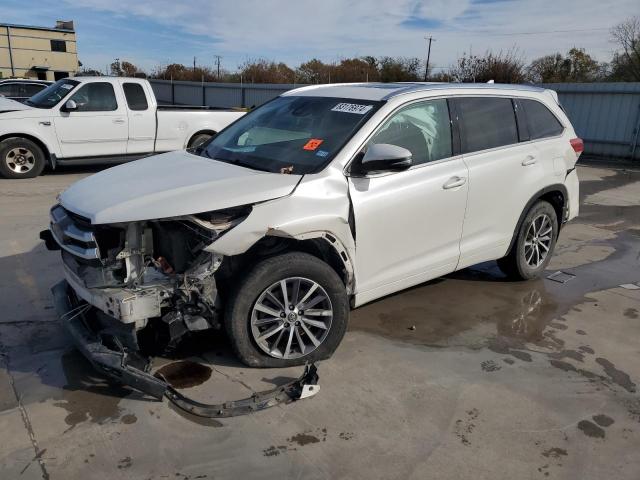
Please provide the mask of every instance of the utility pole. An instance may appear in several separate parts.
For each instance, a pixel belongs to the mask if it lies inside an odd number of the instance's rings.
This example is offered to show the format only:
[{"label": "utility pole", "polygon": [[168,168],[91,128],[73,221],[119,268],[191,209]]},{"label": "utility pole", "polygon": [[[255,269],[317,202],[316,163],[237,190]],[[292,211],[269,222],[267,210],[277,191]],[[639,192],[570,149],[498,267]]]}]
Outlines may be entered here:
[{"label": "utility pole", "polygon": [[214,55],[215,59],[216,57],[217,71],[217,80],[221,79],[220,78],[220,68],[221,58],[223,58],[219,55]]},{"label": "utility pole", "polygon": [[428,40],[428,49],[426,63],[424,79],[425,83],[428,79],[429,72],[430,54],[432,41],[435,41],[432,36],[424,36],[425,40]]},{"label": "utility pole", "polygon": [[196,67],[196,58],[194,55],[193,62],[193,70],[195,73]]}]

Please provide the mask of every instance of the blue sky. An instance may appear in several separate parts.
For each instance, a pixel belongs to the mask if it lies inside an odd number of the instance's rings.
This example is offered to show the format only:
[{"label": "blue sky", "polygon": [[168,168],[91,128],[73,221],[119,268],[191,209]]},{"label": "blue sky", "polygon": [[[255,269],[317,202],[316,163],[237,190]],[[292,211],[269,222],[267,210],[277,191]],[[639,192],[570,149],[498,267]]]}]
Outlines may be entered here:
[{"label": "blue sky", "polygon": [[608,29],[628,16],[640,14],[640,4],[635,0],[299,0],[194,0],[187,2],[172,0],[137,0],[133,2],[110,0],[28,0],[29,7],[25,8],[25,0],[3,0],[0,4],[0,22],[53,26],[56,19],[75,20],[78,37],[79,58],[85,66],[103,70],[116,57],[130,61],[147,69],[173,62],[191,64],[195,55],[198,64],[214,66],[214,55],[221,55],[223,68],[233,71],[246,59],[261,58],[284,61],[293,66],[314,57],[327,61],[362,55],[425,56],[425,34],[436,38],[432,48],[432,62],[438,67],[447,67],[463,52],[481,53],[489,49],[495,51],[516,49],[526,60],[557,51],[564,52],[575,46],[585,48],[600,60],[608,60],[615,46],[609,41]]}]

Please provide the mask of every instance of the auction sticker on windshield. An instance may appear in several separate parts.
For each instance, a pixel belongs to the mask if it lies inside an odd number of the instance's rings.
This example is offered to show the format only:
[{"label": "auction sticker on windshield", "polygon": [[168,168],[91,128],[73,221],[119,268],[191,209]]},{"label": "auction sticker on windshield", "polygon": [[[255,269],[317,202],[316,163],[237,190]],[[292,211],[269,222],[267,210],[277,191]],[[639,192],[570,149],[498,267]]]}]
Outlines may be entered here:
[{"label": "auction sticker on windshield", "polygon": [[339,103],[331,109],[332,111],[339,112],[358,114],[363,115],[370,111],[374,107],[371,105],[365,105],[346,103]]},{"label": "auction sticker on windshield", "polygon": [[310,139],[303,147],[303,149],[309,151],[313,151],[317,149],[323,142],[323,140],[321,139]]}]

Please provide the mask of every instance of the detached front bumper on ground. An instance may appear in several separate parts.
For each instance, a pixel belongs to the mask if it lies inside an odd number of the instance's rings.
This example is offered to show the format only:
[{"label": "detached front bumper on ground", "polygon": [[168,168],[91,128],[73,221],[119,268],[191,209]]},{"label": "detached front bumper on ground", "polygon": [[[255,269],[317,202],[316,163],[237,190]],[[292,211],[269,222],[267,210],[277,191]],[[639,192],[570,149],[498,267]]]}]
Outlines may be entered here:
[{"label": "detached front bumper on ground", "polygon": [[198,416],[214,418],[238,416],[262,410],[281,404],[286,404],[315,395],[319,390],[317,369],[315,365],[308,365],[300,378],[271,390],[255,393],[250,397],[244,399],[225,402],[221,404],[206,404],[195,401],[179,392],[163,379],[151,374],[151,362],[136,352],[129,352],[116,337],[106,330],[96,331],[92,329],[89,314],[93,307],[82,301],[78,301],[66,280],[62,280],[52,288],[56,310],[65,327],[71,335],[76,346],[95,368],[110,378],[160,400],[165,397],[181,409]]}]

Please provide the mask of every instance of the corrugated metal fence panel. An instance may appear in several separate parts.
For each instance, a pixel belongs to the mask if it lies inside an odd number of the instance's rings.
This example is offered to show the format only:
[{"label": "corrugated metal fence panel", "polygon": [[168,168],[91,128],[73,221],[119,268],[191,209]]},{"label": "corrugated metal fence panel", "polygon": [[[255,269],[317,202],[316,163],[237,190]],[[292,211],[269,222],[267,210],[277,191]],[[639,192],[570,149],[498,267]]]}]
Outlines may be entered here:
[{"label": "corrugated metal fence panel", "polygon": [[583,84],[545,84],[541,86],[557,91],[562,105],[570,119],[578,135],[585,140],[585,154],[613,157],[629,158],[640,159],[640,149],[638,133],[640,126],[640,83],[585,83]]},{"label": "corrugated metal fence panel", "polygon": [[213,87],[209,84],[205,84],[205,105],[223,108],[233,108],[242,106],[242,90],[237,85],[233,84],[229,86],[217,86]]},{"label": "corrugated metal fence panel", "polygon": [[304,85],[282,84],[242,84],[232,83],[196,82],[159,80],[154,79],[150,81],[159,102],[164,103],[186,105],[203,105],[224,108],[259,106],[284,92]]},{"label": "corrugated metal fence panel", "polygon": [[154,80],[149,80],[156,96],[157,101],[162,104],[171,104],[171,82],[160,81]]},{"label": "corrugated metal fence panel", "polygon": [[251,107],[261,105],[285,92],[294,88],[300,87],[300,85],[263,85],[256,84],[246,87],[245,100],[245,106]]}]

